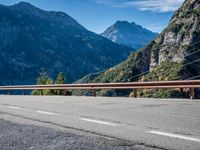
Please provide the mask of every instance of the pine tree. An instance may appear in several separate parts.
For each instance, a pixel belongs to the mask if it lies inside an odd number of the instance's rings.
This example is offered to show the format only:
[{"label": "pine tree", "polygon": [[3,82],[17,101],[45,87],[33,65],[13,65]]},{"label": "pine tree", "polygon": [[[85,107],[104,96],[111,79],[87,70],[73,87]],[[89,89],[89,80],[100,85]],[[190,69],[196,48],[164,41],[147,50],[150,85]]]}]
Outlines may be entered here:
[{"label": "pine tree", "polygon": [[[55,79],[55,84],[64,84],[66,80],[66,77],[64,73],[60,72],[57,76],[56,81]],[[55,90],[55,93],[58,95],[68,95],[69,93],[68,94],[67,90],[65,94],[65,90]]]},{"label": "pine tree", "polygon": [[66,77],[64,73],[60,72],[57,77],[55,81],[55,84],[64,84],[66,80]]},{"label": "pine tree", "polygon": [[[42,69],[41,70],[39,74],[39,77],[37,79],[37,85],[41,85],[52,84],[54,83],[53,79],[51,79],[51,78],[45,70],[44,68]],[[32,95],[53,95],[54,93],[54,91],[52,90],[33,90],[32,93]]]},{"label": "pine tree", "polygon": [[[55,91],[53,90],[43,90],[43,95],[54,95],[55,93]],[[52,78],[48,77],[46,81],[46,84],[54,84],[54,82]]]}]

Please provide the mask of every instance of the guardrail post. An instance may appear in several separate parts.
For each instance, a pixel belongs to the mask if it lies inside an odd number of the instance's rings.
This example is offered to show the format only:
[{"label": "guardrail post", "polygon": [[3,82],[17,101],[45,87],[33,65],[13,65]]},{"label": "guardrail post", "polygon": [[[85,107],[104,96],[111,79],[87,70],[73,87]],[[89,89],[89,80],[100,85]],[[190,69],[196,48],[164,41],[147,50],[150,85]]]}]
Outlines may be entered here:
[{"label": "guardrail post", "polygon": [[190,88],[190,99],[194,99],[195,97],[195,89],[194,88]]},{"label": "guardrail post", "polygon": [[137,98],[138,94],[137,96],[137,89],[134,89],[133,93],[134,91],[134,98]]},{"label": "guardrail post", "polygon": [[181,97],[183,98],[184,89],[182,88],[180,88],[180,92],[182,96]]},{"label": "guardrail post", "polygon": [[96,89],[94,89],[93,92],[93,96],[96,97]]},{"label": "guardrail post", "polygon": [[67,90],[64,90],[64,96],[67,96]]}]

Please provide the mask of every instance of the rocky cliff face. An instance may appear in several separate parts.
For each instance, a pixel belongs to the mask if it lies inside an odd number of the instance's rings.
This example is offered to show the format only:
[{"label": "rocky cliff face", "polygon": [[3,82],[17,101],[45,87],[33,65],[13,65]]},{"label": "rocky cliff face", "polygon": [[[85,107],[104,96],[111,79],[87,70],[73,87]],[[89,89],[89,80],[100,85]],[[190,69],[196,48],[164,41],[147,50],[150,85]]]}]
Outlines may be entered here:
[{"label": "rocky cliff face", "polygon": [[[186,0],[183,4],[181,8],[175,12],[167,28],[156,38],[149,44],[137,52],[132,53],[127,60],[116,66],[102,73],[97,77],[89,82],[116,82],[143,81],[151,81],[170,80],[191,79],[195,79],[196,76],[200,75],[200,10],[200,0]],[[154,97],[165,97],[182,96],[175,91],[167,90],[151,90],[149,91],[141,91],[141,96],[149,95],[147,93],[153,94]],[[120,93],[124,94],[124,91],[115,91],[110,93],[104,91],[99,95],[111,95],[115,94],[120,95]],[[147,74],[144,73],[149,71],[149,73]],[[143,75],[138,75],[142,73]]]},{"label": "rocky cliff face", "polygon": [[199,39],[200,21],[199,17],[200,13],[200,2],[196,0],[188,0],[186,1],[185,1],[182,7],[177,11],[176,11],[167,28],[160,34],[159,38],[155,39],[155,43],[156,47],[152,50],[151,61],[151,67],[153,67],[159,64],[163,61],[169,60],[175,62],[180,62],[184,60],[186,55],[199,49]]},{"label": "rocky cliff face", "polygon": [[146,29],[141,26],[134,23],[135,22],[130,23],[126,21],[118,21],[113,25],[111,26],[103,33],[101,35],[109,39],[114,42],[119,43],[117,44],[122,44],[126,46],[133,47],[131,48],[137,49],[141,48],[147,44],[157,36],[158,34]]},{"label": "rocky cliff face", "polygon": [[[186,0],[181,8],[177,11],[176,11],[169,24],[167,28],[162,32],[158,38],[153,41],[155,41],[154,48],[152,49],[150,61],[151,61],[150,65],[151,69],[155,68],[163,62],[169,61],[172,62],[182,64],[182,73],[180,76],[181,79],[185,79],[192,78],[200,74],[200,64],[198,60],[200,57],[200,51],[199,53],[200,47],[200,2],[197,0]],[[193,64],[188,65],[186,64],[191,63]],[[196,64],[194,61],[196,61],[197,60]]]},{"label": "rocky cliff face", "polygon": [[41,68],[45,68],[50,74],[53,77],[60,72],[64,72],[67,76],[69,83],[89,73],[102,71],[116,64],[125,59],[130,54],[133,49],[114,43],[107,39],[101,36],[87,30],[71,17],[64,13],[51,11],[45,11],[35,7],[28,3],[20,2],[21,3],[11,6],[6,6],[0,5],[0,84],[34,84],[36,79]]}]

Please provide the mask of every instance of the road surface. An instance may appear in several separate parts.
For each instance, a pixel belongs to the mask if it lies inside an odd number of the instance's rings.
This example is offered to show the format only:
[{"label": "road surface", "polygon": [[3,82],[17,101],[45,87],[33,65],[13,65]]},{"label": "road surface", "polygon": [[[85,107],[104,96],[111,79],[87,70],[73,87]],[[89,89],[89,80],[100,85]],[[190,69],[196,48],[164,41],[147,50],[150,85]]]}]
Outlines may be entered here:
[{"label": "road surface", "polygon": [[200,150],[200,101],[186,100],[172,100],[168,99],[164,100],[154,99],[115,98],[91,97],[86,97],[36,96],[0,96],[0,149],[78,149],[78,147],[84,149],[163,149]]}]

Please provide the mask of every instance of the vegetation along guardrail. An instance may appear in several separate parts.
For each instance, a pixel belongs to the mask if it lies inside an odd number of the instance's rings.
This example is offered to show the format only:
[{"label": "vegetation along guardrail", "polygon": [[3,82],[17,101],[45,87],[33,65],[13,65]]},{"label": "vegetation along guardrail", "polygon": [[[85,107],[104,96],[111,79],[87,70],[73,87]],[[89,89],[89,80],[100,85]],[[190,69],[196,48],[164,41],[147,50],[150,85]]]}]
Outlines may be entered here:
[{"label": "vegetation along guardrail", "polygon": [[134,97],[137,97],[137,89],[167,89],[180,88],[180,90],[183,90],[185,88],[189,88],[190,90],[190,98],[193,99],[195,98],[195,88],[200,88],[200,80],[185,80],[183,81],[170,81],[150,82],[136,82],[116,83],[99,83],[79,84],[61,84],[41,85],[26,85],[6,86],[0,86],[0,91],[7,90],[65,90],[63,91],[72,90],[93,90],[93,96],[96,96],[96,90],[100,90],[117,89],[133,89],[134,93]]},{"label": "vegetation along guardrail", "polygon": [[200,88],[200,80],[185,80],[183,81],[171,81],[143,82],[137,82],[117,83],[99,83],[79,84],[61,84],[41,85],[26,85],[6,86],[0,86],[0,91],[14,90],[66,90],[64,91],[71,90],[93,90],[93,95],[96,96],[96,90],[116,89],[133,89],[134,91],[134,97],[137,97],[137,89],[168,89],[179,88],[182,90],[186,88],[189,88],[190,90],[190,98],[193,99],[195,98],[195,88]]}]

